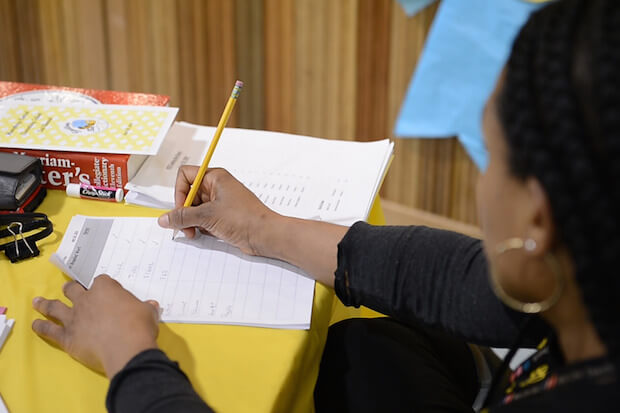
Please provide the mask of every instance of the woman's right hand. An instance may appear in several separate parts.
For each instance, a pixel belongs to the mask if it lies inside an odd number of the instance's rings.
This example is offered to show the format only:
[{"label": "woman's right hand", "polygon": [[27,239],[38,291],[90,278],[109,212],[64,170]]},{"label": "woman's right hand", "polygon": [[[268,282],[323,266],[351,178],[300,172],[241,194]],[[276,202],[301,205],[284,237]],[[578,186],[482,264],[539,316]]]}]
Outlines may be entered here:
[{"label": "woman's right hand", "polygon": [[182,166],[178,172],[175,188],[175,209],[159,217],[158,223],[161,227],[182,230],[188,238],[193,238],[195,234],[195,229],[208,233],[229,243],[241,249],[244,253],[254,255],[261,255],[260,244],[257,239],[263,228],[269,228],[270,224],[280,216],[267,207],[250,191],[227,171],[219,168],[209,169],[205,175],[192,207],[182,207],[199,168],[195,166]]}]

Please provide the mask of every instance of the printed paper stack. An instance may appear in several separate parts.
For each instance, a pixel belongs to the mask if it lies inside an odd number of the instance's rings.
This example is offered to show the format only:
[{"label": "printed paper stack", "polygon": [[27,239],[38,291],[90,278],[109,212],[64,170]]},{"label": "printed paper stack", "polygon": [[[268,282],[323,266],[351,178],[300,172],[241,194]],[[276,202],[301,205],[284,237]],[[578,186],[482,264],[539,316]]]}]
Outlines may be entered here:
[{"label": "printed paper stack", "polygon": [[[116,125],[99,112],[84,111],[88,108],[95,109],[96,105],[167,106],[170,97],[161,95],[72,88],[0,81],[0,113],[6,113],[7,108],[29,108],[30,115],[21,120],[13,115],[14,122],[4,121],[0,136],[0,151],[21,153],[40,158],[43,164],[45,187],[64,190],[68,183],[88,182],[94,185],[121,189],[135,174],[147,157],[125,144],[132,140],[133,131],[144,137],[145,130],[138,118]],[[116,135],[123,135],[115,148],[87,144],[92,136],[104,134],[111,129],[116,131],[103,139],[114,140]],[[63,119],[53,108],[64,108],[71,109]],[[177,112],[173,107],[164,110]],[[116,117],[117,123],[122,118]]]},{"label": "printed paper stack", "polygon": [[[224,167],[262,200],[268,207],[284,215],[307,219],[322,220],[349,226],[359,220],[366,220],[393,156],[393,143],[386,139],[373,142],[356,142],[324,139],[273,132],[232,128],[225,128],[213,156],[210,167]],[[149,158],[136,175],[126,186],[129,191],[126,197],[126,202],[152,207],[170,209],[174,207],[174,186],[178,167],[185,164],[200,165],[203,157],[214,134],[215,128],[178,122],[173,125],[158,155]]]}]

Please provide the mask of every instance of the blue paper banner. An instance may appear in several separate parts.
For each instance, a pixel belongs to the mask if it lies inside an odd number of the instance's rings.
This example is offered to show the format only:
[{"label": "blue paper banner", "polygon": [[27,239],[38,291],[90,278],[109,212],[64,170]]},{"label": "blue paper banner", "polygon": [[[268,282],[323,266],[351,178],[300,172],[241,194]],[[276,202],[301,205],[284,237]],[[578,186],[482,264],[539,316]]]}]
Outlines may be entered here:
[{"label": "blue paper banner", "polygon": [[398,0],[408,16],[411,16],[415,14],[437,0]]},{"label": "blue paper banner", "polygon": [[426,43],[423,55],[410,84],[395,127],[395,135],[401,137],[427,137],[431,138],[457,136],[480,170],[486,169],[487,155],[482,139],[481,120],[483,107],[495,84],[499,74],[509,55],[513,40],[531,12],[540,6],[521,0],[442,0]]}]

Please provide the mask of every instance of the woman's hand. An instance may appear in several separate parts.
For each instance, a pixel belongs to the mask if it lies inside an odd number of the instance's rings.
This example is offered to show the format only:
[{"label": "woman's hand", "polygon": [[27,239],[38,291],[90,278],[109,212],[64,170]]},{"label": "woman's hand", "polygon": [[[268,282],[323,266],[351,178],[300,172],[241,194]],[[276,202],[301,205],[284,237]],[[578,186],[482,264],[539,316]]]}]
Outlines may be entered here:
[{"label": "woman's hand", "polygon": [[268,228],[270,224],[280,216],[267,207],[250,191],[225,170],[217,168],[208,170],[203,180],[194,202],[194,206],[185,208],[183,205],[199,168],[194,166],[182,166],[179,170],[175,187],[175,209],[159,217],[159,225],[163,227],[183,230],[187,237],[192,238],[195,233],[195,229],[208,233],[241,249],[244,253],[254,255],[266,255],[261,249],[261,243],[258,239],[264,228]]},{"label": "woman's hand", "polygon": [[136,355],[144,350],[157,348],[156,339],[158,334],[159,306],[155,301],[142,302],[125,289],[116,281],[106,275],[100,275],[94,281],[90,289],[86,290],[74,280],[63,285],[63,293],[73,304],[72,308],[57,300],[50,300],[40,297],[33,298],[33,307],[42,314],[54,321],[37,319],[32,324],[33,330],[40,336],[58,346],[76,359],[92,369],[104,372],[110,379]]},{"label": "woman's hand", "polygon": [[347,227],[327,223],[281,216],[266,206],[251,192],[224,169],[212,169],[207,171],[193,206],[185,208],[183,205],[199,168],[191,166],[184,166],[179,169],[175,190],[175,204],[177,208],[159,217],[159,225],[165,228],[182,229],[189,238],[193,237],[196,229],[208,233],[237,247],[247,254],[276,258],[300,267],[315,279],[329,286],[333,286],[334,274],[337,264],[337,245],[347,231]]}]

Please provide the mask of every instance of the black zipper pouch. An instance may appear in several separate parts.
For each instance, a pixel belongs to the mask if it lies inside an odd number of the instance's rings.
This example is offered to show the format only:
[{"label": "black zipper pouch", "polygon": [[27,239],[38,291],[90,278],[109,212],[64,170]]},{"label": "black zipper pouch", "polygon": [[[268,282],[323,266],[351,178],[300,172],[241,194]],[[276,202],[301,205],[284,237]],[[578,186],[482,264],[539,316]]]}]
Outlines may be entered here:
[{"label": "black zipper pouch", "polygon": [[40,204],[44,197],[46,192],[42,185],[42,164],[40,159],[34,157],[9,153],[0,152],[0,212],[17,212],[32,211]]}]

